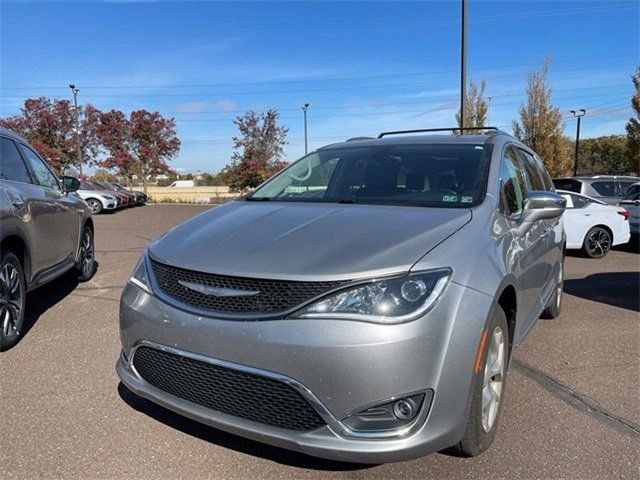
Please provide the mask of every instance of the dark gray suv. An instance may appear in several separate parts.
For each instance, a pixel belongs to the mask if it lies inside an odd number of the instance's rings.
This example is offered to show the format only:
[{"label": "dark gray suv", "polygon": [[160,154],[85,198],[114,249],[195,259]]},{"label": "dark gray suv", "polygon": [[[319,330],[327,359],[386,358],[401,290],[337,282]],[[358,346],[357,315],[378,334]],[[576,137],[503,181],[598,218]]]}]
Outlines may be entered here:
[{"label": "dark gray suv", "polygon": [[69,177],[58,178],[39,155],[19,136],[7,129],[0,128],[0,351],[6,350],[18,342],[24,322],[26,299],[26,293],[50,281],[71,269],[76,269],[79,281],[87,281],[94,275],[96,264],[94,258],[94,227],[87,204],[72,192],[78,189],[79,183],[77,179]]},{"label": "dark gray suv", "polygon": [[563,254],[566,237],[561,223],[566,201],[558,195],[538,155],[506,133],[495,131],[480,135],[391,135],[330,145],[304,156],[244,198],[207,211],[178,226],[150,244],[137,265],[121,297],[120,316],[122,351],[116,369],[123,383],[135,393],[198,421],[253,439],[325,458],[374,463],[408,459],[453,446],[461,455],[474,456],[487,449],[495,438],[511,351],[523,341],[540,316],[556,317],[560,312],[563,280]]}]

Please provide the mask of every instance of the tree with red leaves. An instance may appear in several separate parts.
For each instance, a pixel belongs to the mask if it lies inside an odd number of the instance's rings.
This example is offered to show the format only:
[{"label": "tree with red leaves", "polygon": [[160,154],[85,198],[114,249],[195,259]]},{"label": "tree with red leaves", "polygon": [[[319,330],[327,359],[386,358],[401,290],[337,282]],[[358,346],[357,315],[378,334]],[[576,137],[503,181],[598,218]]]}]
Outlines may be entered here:
[{"label": "tree with red leaves", "polygon": [[[0,119],[0,125],[10,129],[24,137],[49,164],[52,168],[61,173],[71,168],[78,168],[75,134],[75,112],[70,101],[40,97],[26,100],[18,115],[4,119]],[[79,107],[79,115],[81,146],[81,150],[83,162],[90,165],[95,164],[99,149],[99,144],[95,129],[100,111],[89,104]]]},{"label": "tree with red leaves", "polygon": [[281,160],[286,139],[288,128],[283,126],[277,126],[278,112],[270,108],[266,113],[247,112],[242,116],[237,117],[234,121],[240,132],[240,136],[233,137],[234,151],[230,164],[225,167],[222,173],[223,177],[230,187],[231,191],[243,191],[257,186],[286,166],[288,164]]},{"label": "tree with red leaves", "polygon": [[167,162],[177,155],[180,149],[180,140],[176,137],[175,119],[165,119],[160,113],[143,110],[132,111],[128,119],[121,111],[111,110],[100,115],[97,130],[98,136],[108,155],[99,165],[105,168],[117,170],[120,175],[129,179],[134,175],[141,177],[146,191],[149,176],[171,172]]}]

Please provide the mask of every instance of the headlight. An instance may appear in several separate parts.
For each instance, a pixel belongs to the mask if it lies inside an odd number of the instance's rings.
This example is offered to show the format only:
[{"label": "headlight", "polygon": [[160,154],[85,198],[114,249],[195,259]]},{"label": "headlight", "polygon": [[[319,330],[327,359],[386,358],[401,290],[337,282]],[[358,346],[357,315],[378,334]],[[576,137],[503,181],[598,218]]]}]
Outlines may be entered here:
[{"label": "headlight", "polygon": [[128,281],[133,284],[141,288],[149,293],[152,293],[147,270],[146,265],[146,251],[140,258],[137,263]]},{"label": "headlight", "polygon": [[414,273],[401,277],[377,280],[351,287],[334,293],[313,303],[297,313],[293,316],[307,318],[330,318],[353,319],[383,323],[401,323],[414,319],[425,312],[433,305],[444,289],[452,271],[446,268],[436,270]]},{"label": "headlight", "polygon": [[103,195],[104,198],[108,200],[115,200],[117,199],[113,196],[109,195]]}]

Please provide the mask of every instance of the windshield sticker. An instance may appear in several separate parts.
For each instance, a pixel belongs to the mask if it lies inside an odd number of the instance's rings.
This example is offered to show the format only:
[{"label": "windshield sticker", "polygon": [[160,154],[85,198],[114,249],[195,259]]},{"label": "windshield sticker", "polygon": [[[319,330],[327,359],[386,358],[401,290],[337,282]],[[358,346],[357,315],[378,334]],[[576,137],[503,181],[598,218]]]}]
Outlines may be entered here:
[{"label": "windshield sticker", "polygon": [[461,201],[461,203],[473,203],[473,197],[471,196],[462,196]]},{"label": "windshield sticker", "polygon": [[444,202],[457,202],[458,200],[458,196],[456,195],[443,195],[442,200]]}]

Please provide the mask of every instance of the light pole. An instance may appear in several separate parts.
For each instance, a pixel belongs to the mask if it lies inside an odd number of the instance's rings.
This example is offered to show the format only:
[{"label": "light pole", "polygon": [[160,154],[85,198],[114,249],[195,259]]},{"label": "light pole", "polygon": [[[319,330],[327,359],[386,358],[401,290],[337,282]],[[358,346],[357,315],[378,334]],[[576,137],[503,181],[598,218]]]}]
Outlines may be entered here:
[{"label": "light pole", "polygon": [[304,116],[304,146],[305,156],[308,152],[308,133],[307,116],[307,112],[309,105],[309,103],[305,103],[303,107],[302,108]]},{"label": "light pole", "polygon": [[491,114],[491,103],[493,96],[488,96],[487,115],[487,126],[491,126],[491,120],[490,122]]},{"label": "light pole", "polygon": [[[462,0],[461,25],[461,87],[460,110],[460,127],[465,128],[465,111],[466,89],[466,34],[467,0]],[[464,134],[463,130],[460,134]]]},{"label": "light pole", "polygon": [[576,176],[578,167],[579,145],[580,134],[581,118],[583,116],[587,113],[585,109],[580,109],[579,111],[571,110],[570,112],[573,116],[577,118],[577,127],[576,134],[575,149],[574,166],[573,175]]},{"label": "light pole", "polygon": [[74,84],[69,84],[69,87],[73,93],[75,114],[75,132],[76,142],[77,156],[77,160],[79,167],[79,175],[82,179],[82,157],[80,139],[79,116],[79,112],[78,108],[77,97],[79,90]]}]

